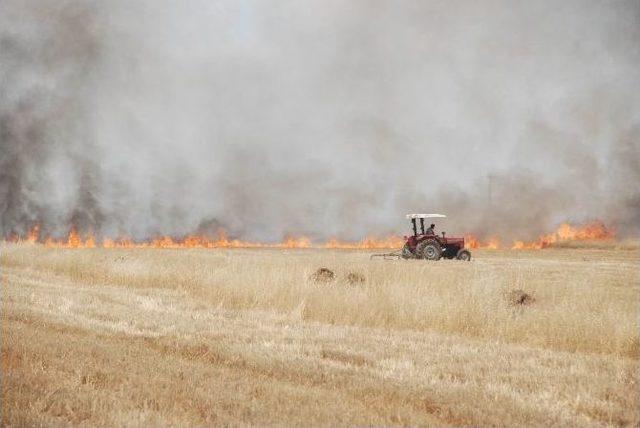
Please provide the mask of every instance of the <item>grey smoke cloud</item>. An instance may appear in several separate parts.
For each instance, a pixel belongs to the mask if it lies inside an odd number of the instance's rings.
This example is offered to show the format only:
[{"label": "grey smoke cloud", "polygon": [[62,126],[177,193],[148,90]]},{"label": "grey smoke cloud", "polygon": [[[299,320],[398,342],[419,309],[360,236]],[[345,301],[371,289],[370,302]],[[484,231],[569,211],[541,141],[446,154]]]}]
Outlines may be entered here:
[{"label": "grey smoke cloud", "polygon": [[65,234],[71,224],[109,236],[128,234],[140,239],[158,234],[214,233],[220,226],[240,238],[274,240],[289,234],[356,239],[370,233],[404,232],[406,212],[445,212],[451,217],[441,226],[449,231],[527,238],[547,231],[562,221],[604,220],[626,234],[638,234],[640,217],[640,3],[581,1],[554,2],[328,1],[283,2],[194,0],[187,2],[156,1],[0,0],[0,234],[23,233],[38,221],[47,233]]}]

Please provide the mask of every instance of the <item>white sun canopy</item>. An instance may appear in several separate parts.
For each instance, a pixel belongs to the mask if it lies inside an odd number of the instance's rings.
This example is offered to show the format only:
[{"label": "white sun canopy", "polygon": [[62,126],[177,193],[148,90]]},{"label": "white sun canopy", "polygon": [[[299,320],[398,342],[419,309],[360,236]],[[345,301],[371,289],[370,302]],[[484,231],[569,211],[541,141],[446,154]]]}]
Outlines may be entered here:
[{"label": "white sun canopy", "polygon": [[428,218],[446,218],[446,215],[440,214],[407,214],[406,217],[407,219]]}]

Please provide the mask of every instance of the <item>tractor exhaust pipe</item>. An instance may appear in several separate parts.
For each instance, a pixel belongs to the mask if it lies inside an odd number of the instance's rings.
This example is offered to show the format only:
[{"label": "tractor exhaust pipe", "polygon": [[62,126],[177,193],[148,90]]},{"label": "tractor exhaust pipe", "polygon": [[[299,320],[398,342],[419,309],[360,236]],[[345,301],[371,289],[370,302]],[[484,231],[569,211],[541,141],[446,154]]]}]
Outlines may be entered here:
[{"label": "tractor exhaust pipe", "polygon": [[425,234],[424,219],[425,218],[420,218],[421,233],[424,235]]},{"label": "tractor exhaust pipe", "polygon": [[417,236],[417,227],[416,220],[417,219],[413,218],[410,220],[412,221],[414,236]]}]

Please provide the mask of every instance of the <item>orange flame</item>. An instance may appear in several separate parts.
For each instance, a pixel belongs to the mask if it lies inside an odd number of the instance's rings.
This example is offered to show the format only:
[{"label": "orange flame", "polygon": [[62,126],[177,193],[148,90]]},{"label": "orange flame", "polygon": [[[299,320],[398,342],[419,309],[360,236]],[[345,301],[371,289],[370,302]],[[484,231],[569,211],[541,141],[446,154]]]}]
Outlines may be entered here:
[{"label": "orange flame", "polygon": [[39,229],[40,229],[39,225],[35,225],[30,231],[26,240],[29,243],[37,243],[39,239]]},{"label": "orange flame", "polygon": [[[350,242],[331,239],[321,244],[314,244],[308,237],[289,237],[279,243],[269,243],[246,241],[235,239],[229,239],[224,231],[219,232],[217,238],[198,235],[190,235],[182,239],[178,239],[168,236],[162,236],[146,241],[135,241],[127,237],[123,237],[115,239],[105,238],[98,244],[94,236],[90,234],[83,238],[78,232],[76,228],[72,227],[66,239],[56,240],[49,236],[42,242],[46,247],[55,248],[92,248],[96,247],[109,248],[163,248],[167,249],[188,248],[272,248],[289,249],[312,248],[361,249],[395,248],[404,245],[404,239],[398,236],[392,236],[382,239],[370,237],[358,242]],[[28,242],[38,242],[34,234],[30,232]],[[20,241],[19,237],[15,237],[15,242]]]},{"label": "orange flame", "polygon": [[502,248],[501,241],[499,237],[492,237],[485,241],[482,241],[473,235],[470,234],[465,236],[465,247],[468,249],[498,249]]},{"label": "orange flame", "polygon": [[515,241],[512,247],[514,249],[539,249],[546,248],[556,243],[575,241],[602,241],[615,239],[615,231],[606,227],[601,221],[597,221],[581,226],[573,226],[568,223],[561,224],[555,232],[545,235],[540,236],[537,241],[524,242],[526,241]]},{"label": "orange flame", "polygon": [[[336,238],[332,238],[323,243],[313,243],[308,237],[289,237],[278,243],[267,243],[237,240],[228,238],[225,232],[221,230],[216,238],[198,235],[190,235],[182,239],[175,238],[168,236],[162,236],[146,241],[136,241],[126,236],[115,239],[105,238],[98,242],[92,233],[81,236],[73,225],[66,239],[57,240],[51,237],[42,238],[40,234],[40,225],[35,225],[23,240],[18,235],[13,234],[6,239],[10,242],[22,242],[35,243],[42,242],[46,247],[57,248],[168,248],[174,249],[181,248],[271,248],[288,249],[311,248],[342,249],[380,249],[399,248],[404,245],[405,240],[402,236],[393,235],[383,238],[369,237],[357,242],[340,240]],[[581,226],[577,226],[566,223],[561,224],[553,233],[543,235],[533,241],[515,240],[510,248],[515,249],[539,249],[546,248],[556,243],[570,241],[594,241],[611,240],[615,238],[615,231],[606,227],[600,220]],[[497,249],[504,248],[499,237],[495,236],[483,241],[473,235],[465,235],[465,246],[470,249]]]}]

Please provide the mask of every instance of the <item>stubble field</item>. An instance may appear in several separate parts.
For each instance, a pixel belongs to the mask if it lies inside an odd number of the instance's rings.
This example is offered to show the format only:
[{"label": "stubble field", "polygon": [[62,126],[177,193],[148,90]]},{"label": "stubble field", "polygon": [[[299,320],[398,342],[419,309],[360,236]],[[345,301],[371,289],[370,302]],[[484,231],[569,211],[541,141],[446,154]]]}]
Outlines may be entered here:
[{"label": "stubble field", "polygon": [[[475,251],[473,262],[370,261],[368,252],[339,250],[267,250],[47,249],[40,245],[4,244],[0,247],[2,284],[2,426],[255,425],[449,425],[639,425],[640,287],[637,249],[562,248],[526,251]],[[318,282],[309,278],[318,267],[327,267],[337,274],[331,282]]]}]

